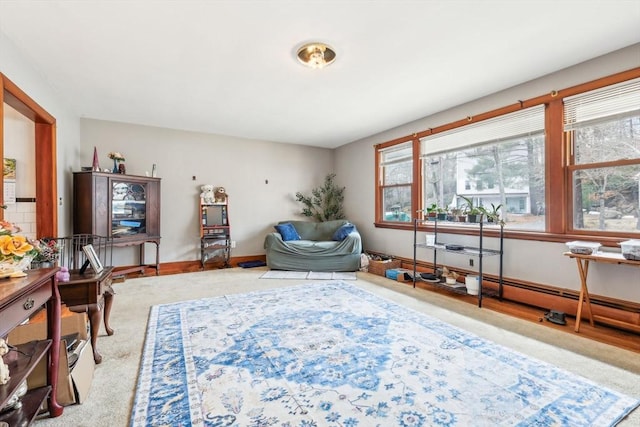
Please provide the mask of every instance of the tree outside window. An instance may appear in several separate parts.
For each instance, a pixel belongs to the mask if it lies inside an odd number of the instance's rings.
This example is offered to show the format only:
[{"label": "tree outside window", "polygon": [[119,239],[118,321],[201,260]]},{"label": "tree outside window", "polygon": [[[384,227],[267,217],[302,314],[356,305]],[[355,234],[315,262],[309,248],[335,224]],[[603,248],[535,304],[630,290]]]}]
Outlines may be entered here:
[{"label": "tree outside window", "polygon": [[461,196],[474,200],[474,204],[485,207],[502,205],[503,220],[510,224],[510,228],[515,228],[540,231],[544,230],[544,209],[539,208],[545,201],[544,156],[544,133],[502,141],[454,151],[427,156],[423,159],[425,183],[424,203],[427,207],[433,203],[451,209],[464,207],[465,202]]},{"label": "tree outside window", "polygon": [[396,222],[408,222],[412,221],[412,195],[413,173],[413,150],[412,143],[404,143],[380,151],[380,171],[381,185],[379,186],[381,193],[381,216],[383,221]]},{"label": "tree outside window", "polygon": [[591,230],[621,232],[640,231],[640,204],[639,200],[640,182],[640,114],[631,117],[617,118],[601,123],[581,126],[573,131],[574,164],[571,175],[573,194],[573,228],[579,230]]}]

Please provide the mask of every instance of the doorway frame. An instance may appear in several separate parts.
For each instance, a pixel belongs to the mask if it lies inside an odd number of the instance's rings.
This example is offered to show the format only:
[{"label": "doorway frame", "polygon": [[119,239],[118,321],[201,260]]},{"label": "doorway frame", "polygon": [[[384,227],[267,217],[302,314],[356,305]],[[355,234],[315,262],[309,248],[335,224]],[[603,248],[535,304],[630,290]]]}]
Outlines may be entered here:
[{"label": "doorway frame", "polygon": [[[4,159],[4,107],[5,103],[13,108],[27,118],[34,122],[35,128],[35,156],[36,216],[36,238],[51,236],[57,236],[58,224],[57,199],[57,170],[56,119],[30,97],[2,73],[0,74],[0,157]],[[0,188],[0,200],[4,201],[4,184]],[[4,212],[0,208],[0,219],[4,218]]]}]

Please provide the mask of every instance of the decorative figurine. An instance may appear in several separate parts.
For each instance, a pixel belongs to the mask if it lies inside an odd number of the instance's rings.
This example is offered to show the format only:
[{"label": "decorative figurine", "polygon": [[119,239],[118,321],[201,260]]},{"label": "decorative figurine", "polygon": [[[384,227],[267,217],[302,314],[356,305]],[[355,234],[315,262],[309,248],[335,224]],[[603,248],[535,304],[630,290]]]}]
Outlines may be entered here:
[{"label": "decorative figurine", "polygon": [[215,192],[215,203],[226,203],[227,201],[227,196],[226,191],[224,187],[218,187]]},{"label": "decorative figurine", "polygon": [[93,161],[92,166],[92,171],[96,172],[100,172],[100,167],[98,157],[97,149],[94,145]]},{"label": "decorative figurine", "polygon": [[8,383],[10,379],[9,373],[9,369],[8,365],[3,362],[2,356],[8,353],[9,349],[4,339],[0,338],[0,385],[4,385]]},{"label": "decorative figurine", "polygon": [[214,185],[210,185],[206,184],[208,185],[202,185],[201,188],[202,192],[200,195],[203,204],[213,204],[215,199],[214,192]]}]

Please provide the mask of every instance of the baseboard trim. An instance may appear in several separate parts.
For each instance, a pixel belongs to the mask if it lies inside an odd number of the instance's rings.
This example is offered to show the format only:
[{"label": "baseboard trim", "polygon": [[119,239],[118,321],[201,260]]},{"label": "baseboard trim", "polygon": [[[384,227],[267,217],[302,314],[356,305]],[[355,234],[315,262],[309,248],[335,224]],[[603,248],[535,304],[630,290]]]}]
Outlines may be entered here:
[{"label": "baseboard trim", "polygon": [[[206,262],[204,268],[203,268],[200,260],[195,260],[191,261],[181,261],[162,263],[159,264],[159,275],[168,275],[218,269],[225,268],[223,260],[219,262],[212,260]],[[231,257],[229,261],[229,267],[237,267],[239,262],[258,261],[266,261],[266,255],[256,255],[254,256]],[[156,275],[156,269],[147,267],[142,274],[133,274],[135,273],[126,274],[126,277],[133,278],[143,276],[152,276]],[[125,270],[131,268],[135,268],[135,266],[118,266],[118,270]]]},{"label": "baseboard trim", "polygon": [[[503,299],[547,310],[559,310],[575,317],[577,313],[577,302],[579,298],[579,292],[573,290],[551,286],[523,280],[503,277]],[[618,321],[622,324],[627,323],[631,325],[631,329],[635,331],[640,325],[640,303],[612,298],[595,294],[590,294],[592,308],[594,317],[606,317]],[[483,286],[497,290],[499,280],[498,276],[484,273]],[[433,272],[433,264],[425,261],[416,261],[417,271]],[[413,269],[413,259],[394,257],[396,259],[401,259],[401,268]],[[473,271],[457,268],[456,271],[465,274],[473,274]],[[582,314],[582,319],[588,319],[587,310],[583,309]]]}]

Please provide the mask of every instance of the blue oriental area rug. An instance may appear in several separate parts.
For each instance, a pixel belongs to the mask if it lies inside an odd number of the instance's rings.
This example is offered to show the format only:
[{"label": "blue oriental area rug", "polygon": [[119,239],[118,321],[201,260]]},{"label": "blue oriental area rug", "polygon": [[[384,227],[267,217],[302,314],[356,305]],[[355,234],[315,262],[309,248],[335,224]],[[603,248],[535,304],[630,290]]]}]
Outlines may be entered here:
[{"label": "blue oriental area rug", "polygon": [[154,306],[151,312],[131,422],[131,426],[278,426],[282,427],[449,426],[613,426],[635,408],[640,402],[546,363],[533,359],[343,282],[309,284],[295,287]]}]

